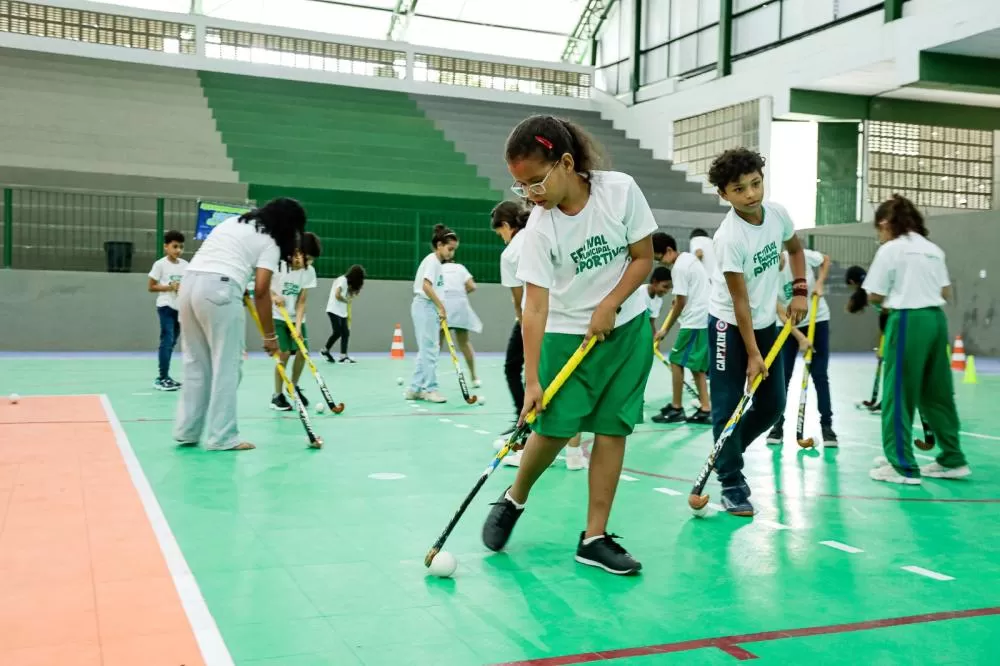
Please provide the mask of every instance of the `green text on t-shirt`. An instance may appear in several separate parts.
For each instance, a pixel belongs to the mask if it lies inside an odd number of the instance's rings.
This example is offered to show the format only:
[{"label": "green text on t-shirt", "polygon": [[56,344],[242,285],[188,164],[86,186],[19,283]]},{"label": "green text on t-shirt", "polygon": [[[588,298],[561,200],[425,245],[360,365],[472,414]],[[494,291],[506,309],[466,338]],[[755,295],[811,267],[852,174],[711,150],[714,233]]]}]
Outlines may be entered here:
[{"label": "green text on t-shirt", "polygon": [[753,275],[755,277],[759,276],[771,267],[778,264],[779,260],[779,254],[777,244],[773,241],[753,255],[754,266]]},{"label": "green text on t-shirt", "polygon": [[607,264],[620,254],[626,250],[625,245],[613,249],[602,234],[598,234],[587,239],[584,245],[571,253],[570,257],[576,265],[576,274]]}]

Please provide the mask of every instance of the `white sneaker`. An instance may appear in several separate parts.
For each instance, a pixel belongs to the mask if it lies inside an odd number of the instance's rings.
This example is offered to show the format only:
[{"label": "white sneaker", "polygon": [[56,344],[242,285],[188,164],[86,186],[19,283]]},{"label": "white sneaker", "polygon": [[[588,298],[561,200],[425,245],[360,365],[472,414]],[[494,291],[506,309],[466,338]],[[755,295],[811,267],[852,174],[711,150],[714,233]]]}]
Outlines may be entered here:
[{"label": "white sneaker", "polygon": [[481,380],[477,379],[476,379],[472,381],[472,387],[475,388],[481,388],[482,384]]},{"label": "white sneaker", "polygon": [[404,394],[404,399],[408,401],[414,401],[421,400],[425,399],[425,394],[420,391],[407,390]]},{"label": "white sneaker", "polygon": [[929,477],[947,479],[957,479],[966,477],[971,475],[971,470],[968,465],[954,468],[950,468],[942,466],[936,462],[933,462],[921,467],[922,474]]},{"label": "white sneaker", "polygon": [[437,391],[424,392],[423,399],[426,401],[434,403],[443,403],[447,401],[447,399]]},{"label": "white sneaker", "polygon": [[576,447],[577,448],[566,448],[566,466],[567,470],[574,471],[586,469],[587,463],[580,448]]},{"label": "white sneaker", "polygon": [[873,468],[870,472],[870,476],[873,480],[904,485],[921,485],[921,478],[906,477],[897,472],[892,466],[887,464],[879,467]]},{"label": "white sneaker", "polygon": [[517,451],[504,457],[502,463],[504,466],[519,467],[521,459],[522,453],[521,451]]}]

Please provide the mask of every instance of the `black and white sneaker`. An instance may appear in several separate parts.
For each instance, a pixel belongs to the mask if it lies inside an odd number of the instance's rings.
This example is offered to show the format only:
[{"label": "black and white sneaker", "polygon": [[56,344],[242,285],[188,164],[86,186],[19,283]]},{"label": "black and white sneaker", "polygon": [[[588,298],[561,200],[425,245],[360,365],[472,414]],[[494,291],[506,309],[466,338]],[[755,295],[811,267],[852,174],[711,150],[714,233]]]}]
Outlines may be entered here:
[{"label": "black and white sneaker", "polygon": [[766,441],[767,445],[783,445],[783,426],[779,423],[773,427],[767,436]]},{"label": "black and white sneaker", "polygon": [[659,414],[652,417],[652,422],[661,424],[680,423],[685,422],[686,416],[684,409],[675,407],[673,405],[669,405],[663,408]]},{"label": "black and white sneaker", "polygon": [[328,349],[321,350],[321,355],[325,358],[327,362],[331,363],[335,363],[335,360]]},{"label": "black and white sneaker", "polygon": [[821,426],[823,442],[825,448],[838,448],[838,439],[836,433],[833,431],[832,426]]},{"label": "black and white sneaker", "polygon": [[485,546],[495,552],[503,549],[509,539],[516,522],[524,511],[523,507],[519,509],[511,500],[507,499],[508,488],[501,495],[497,502],[492,503],[492,508],[485,521],[482,532],[482,539]]},{"label": "black and white sneaker", "polygon": [[691,424],[706,425],[711,425],[711,412],[709,411],[703,410],[699,407],[695,413],[688,417],[687,416],[686,422]]},{"label": "black and white sneaker", "polygon": [[299,386],[296,384],[295,388],[298,398],[302,403],[304,407],[308,408],[310,403]]},{"label": "black and white sneaker", "polygon": [[292,411],[292,406],[288,401],[284,393],[280,393],[273,396],[270,406],[271,409],[277,411]]},{"label": "black and white sneaker", "polygon": [[583,564],[600,568],[610,573],[618,575],[632,575],[638,573],[643,566],[613,539],[621,537],[613,534],[606,534],[585,544],[584,539],[585,531],[581,533],[575,560]]},{"label": "black and white sneaker", "polygon": [[342,355],[340,359],[339,360],[340,363],[346,363],[355,364],[356,360],[351,357],[347,355]]}]

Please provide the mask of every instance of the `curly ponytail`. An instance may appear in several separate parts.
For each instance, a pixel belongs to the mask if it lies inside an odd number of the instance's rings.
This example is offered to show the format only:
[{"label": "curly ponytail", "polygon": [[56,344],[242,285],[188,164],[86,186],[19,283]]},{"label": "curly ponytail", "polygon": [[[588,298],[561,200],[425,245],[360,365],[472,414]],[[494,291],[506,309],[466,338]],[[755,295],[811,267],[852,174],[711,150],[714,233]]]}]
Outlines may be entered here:
[{"label": "curly ponytail", "polygon": [[924,217],[910,200],[899,194],[894,194],[890,199],[882,203],[875,212],[875,223],[876,227],[883,222],[887,224],[894,238],[913,232],[928,238],[929,233],[925,224]]}]

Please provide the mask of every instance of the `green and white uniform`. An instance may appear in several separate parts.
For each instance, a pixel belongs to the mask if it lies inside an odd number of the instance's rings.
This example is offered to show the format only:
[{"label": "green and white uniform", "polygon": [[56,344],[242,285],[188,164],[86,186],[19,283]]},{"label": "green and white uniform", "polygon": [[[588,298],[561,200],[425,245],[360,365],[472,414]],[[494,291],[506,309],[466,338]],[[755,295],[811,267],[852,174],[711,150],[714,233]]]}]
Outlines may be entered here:
[{"label": "green and white uniform", "polygon": [[[526,226],[516,279],[549,290],[549,308],[540,356],[539,379],[543,387],[548,385],[581,344],[597,305],[618,285],[630,261],[629,245],[649,237],[658,227],[644,196],[632,177],[620,172],[595,171],[592,176],[590,198],[581,212],[571,217],[556,209],[534,208]],[[533,430],[548,437],[568,438],[581,431],[610,436],[627,436],[641,419],[644,392],[653,355],[636,351],[651,349],[652,333],[648,321],[645,301],[639,288],[621,304],[612,333],[594,348],[534,424]]]},{"label": "green and white uniform", "polygon": [[708,314],[710,291],[710,282],[704,266],[692,253],[683,252],[679,254],[671,270],[673,281],[673,292],[675,296],[683,296],[687,299],[678,321],[679,332],[669,355],[670,363],[686,368],[694,372],[708,372]]},{"label": "green and white uniform", "polygon": [[[317,284],[317,278],[315,270],[312,266],[296,270],[289,270],[287,263],[282,263],[281,267],[272,279],[272,291],[280,295],[284,300],[283,306],[293,324],[296,320],[296,310],[298,301],[305,290],[316,288]],[[298,351],[298,347],[284,318],[275,302],[272,309],[272,313],[275,325],[275,332],[278,338],[279,348],[282,352],[294,354]],[[304,343],[308,348],[308,333],[306,325],[306,317],[304,313],[299,333]]]},{"label": "green and white uniform", "polygon": [[932,428],[941,451],[936,461],[944,468],[964,467],[966,461],[959,442],[959,421],[955,404],[953,382],[947,350],[948,340],[947,320],[942,307],[946,302],[940,291],[950,283],[944,252],[932,242],[917,233],[909,233],[885,243],[878,250],[862,286],[869,293],[884,296],[883,307],[890,312],[885,332],[882,423],[883,446],[886,457],[897,472],[907,477],[918,478],[921,474],[912,452],[912,427],[915,409],[919,406],[920,412]]}]

